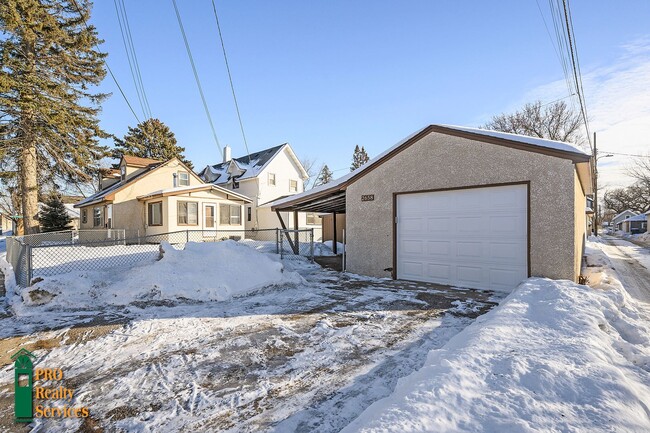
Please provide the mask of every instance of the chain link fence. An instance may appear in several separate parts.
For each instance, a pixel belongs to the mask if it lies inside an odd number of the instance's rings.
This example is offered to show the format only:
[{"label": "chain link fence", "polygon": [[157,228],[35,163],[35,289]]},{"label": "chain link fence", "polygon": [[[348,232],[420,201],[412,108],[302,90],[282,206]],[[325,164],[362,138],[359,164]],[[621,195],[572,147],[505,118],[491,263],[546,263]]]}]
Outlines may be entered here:
[{"label": "chain link fence", "polygon": [[167,242],[177,249],[183,249],[187,242],[217,242],[227,240],[233,240],[244,244],[260,252],[280,254],[283,259],[306,257],[312,260],[314,255],[313,229],[299,230],[266,229],[256,230],[187,230],[143,236],[126,236],[124,230],[89,230],[58,232],[7,238],[7,259],[13,267],[17,284],[23,287],[29,286],[35,278],[77,271],[86,271],[122,267],[146,260],[156,260],[160,255],[159,247],[162,242]]}]

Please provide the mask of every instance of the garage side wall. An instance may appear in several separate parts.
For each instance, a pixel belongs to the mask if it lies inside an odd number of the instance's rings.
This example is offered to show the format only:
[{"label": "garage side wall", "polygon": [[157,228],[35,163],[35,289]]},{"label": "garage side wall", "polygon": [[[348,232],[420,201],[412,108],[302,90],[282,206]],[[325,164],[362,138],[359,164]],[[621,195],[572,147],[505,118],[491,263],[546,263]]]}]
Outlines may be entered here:
[{"label": "garage side wall", "polygon": [[[569,160],[505,147],[437,133],[431,133],[366,174],[347,188],[346,196],[347,269],[351,272],[378,277],[390,277],[393,264],[393,193],[400,192],[443,189],[514,182],[530,181],[530,270],[532,276],[576,280],[576,228],[574,214],[576,195],[573,163]],[[361,201],[361,195],[374,195],[374,201]]]}]

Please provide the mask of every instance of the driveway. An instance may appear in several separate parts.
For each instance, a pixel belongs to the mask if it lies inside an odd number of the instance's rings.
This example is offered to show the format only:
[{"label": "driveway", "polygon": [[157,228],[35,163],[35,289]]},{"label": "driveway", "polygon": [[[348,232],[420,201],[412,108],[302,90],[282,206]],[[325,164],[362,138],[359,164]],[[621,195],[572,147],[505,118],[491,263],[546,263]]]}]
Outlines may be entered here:
[{"label": "driveway", "polygon": [[617,271],[627,291],[634,297],[639,300],[646,302],[650,302],[650,248],[637,245],[622,239],[604,235],[603,239],[605,243],[601,248],[609,258]]},{"label": "driveway", "polygon": [[272,287],[226,302],[155,305],[131,305],[124,309],[94,314],[59,312],[59,321],[39,318],[0,319],[0,326],[8,325],[16,334],[0,340],[0,364],[0,431],[26,431],[12,424],[13,396],[13,371],[7,356],[21,346],[36,350],[38,366],[57,366],[65,370],[65,386],[76,390],[73,406],[89,406],[91,416],[83,420],[38,420],[34,431],[228,431],[247,432],[268,431],[337,432],[373,402],[390,394],[399,379],[422,367],[428,351],[438,348],[500,300],[493,293],[426,284],[370,279],[315,268],[306,275],[305,285]]}]

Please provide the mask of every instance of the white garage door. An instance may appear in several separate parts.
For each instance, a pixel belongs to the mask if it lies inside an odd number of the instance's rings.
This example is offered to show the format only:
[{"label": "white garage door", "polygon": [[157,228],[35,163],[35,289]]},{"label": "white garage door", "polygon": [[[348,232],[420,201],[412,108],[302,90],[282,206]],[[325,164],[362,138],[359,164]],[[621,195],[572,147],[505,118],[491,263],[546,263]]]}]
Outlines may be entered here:
[{"label": "white garage door", "polygon": [[485,289],[510,290],[528,276],[527,264],[527,184],[408,194],[397,195],[397,279],[432,282],[461,287]]}]

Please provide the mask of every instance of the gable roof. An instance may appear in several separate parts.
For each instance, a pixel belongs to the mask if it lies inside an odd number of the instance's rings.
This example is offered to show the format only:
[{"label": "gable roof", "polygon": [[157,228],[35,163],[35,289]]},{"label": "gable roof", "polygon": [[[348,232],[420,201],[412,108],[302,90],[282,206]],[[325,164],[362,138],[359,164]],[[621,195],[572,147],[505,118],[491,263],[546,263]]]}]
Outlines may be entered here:
[{"label": "gable roof", "polygon": [[124,154],[121,158],[128,166],[139,167],[146,167],[150,165],[159,163],[164,162],[159,160],[148,158],[144,158],[131,155]]},{"label": "gable roof", "polygon": [[236,179],[240,181],[257,177],[276,156],[286,149],[298,167],[301,172],[303,179],[307,177],[307,173],[288,143],[259,151],[221,163],[206,166],[198,175],[204,180],[216,184],[227,183],[230,179],[227,169],[233,163],[244,173]]},{"label": "gable roof", "polygon": [[[271,205],[272,209],[288,208],[306,199],[311,200],[330,196],[334,199],[339,200],[336,196],[338,192],[343,191],[352,183],[397,154],[433,132],[504,146],[517,149],[571,160],[574,164],[590,162],[591,156],[582,150],[568,143],[494,131],[480,129],[438,124],[434,124],[426,127],[405,138],[352,172],[338,179],[326,184],[292,196],[274,201]],[[582,170],[579,176],[585,192],[591,188],[590,182],[586,182],[583,176],[590,177],[590,170]]]},{"label": "gable roof", "polygon": [[630,213],[633,215],[637,215],[638,213],[630,209],[626,209],[618,214],[612,218],[614,220],[622,216],[626,213]]},{"label": "gable roof", "polygon": [[202,185],[187,186],[163,189],[151,192],[137,197],[138,200],[143,200],[153,198],[168,196],[173,196],[188,193],[210,190],[214,190],[226,194],[227,197],[232,196],[250,204],[253,200],[246,196],[224,188],[211,184],[200,184]]},{"label": "gable roof", "polygon": [[157,161],[159,162],[149,164],[143,171],[132,176],[124,180],[120,180],[120,181],[75,204],[74,207],[77,208],[103,202],[103,201],[112,199],[111,196],[123,188],[135,182],[161,167],[168,165],[171,161],[176,161],[184,167],[185,167],[188,172],[194,174],[184,163],[177,158],[173,158],[168,161],[164,162]]},{"label": "gable roof", "polygon": [[640,214],[628,218],[623,221],[646,221],[648,218],[646,214]]}]

